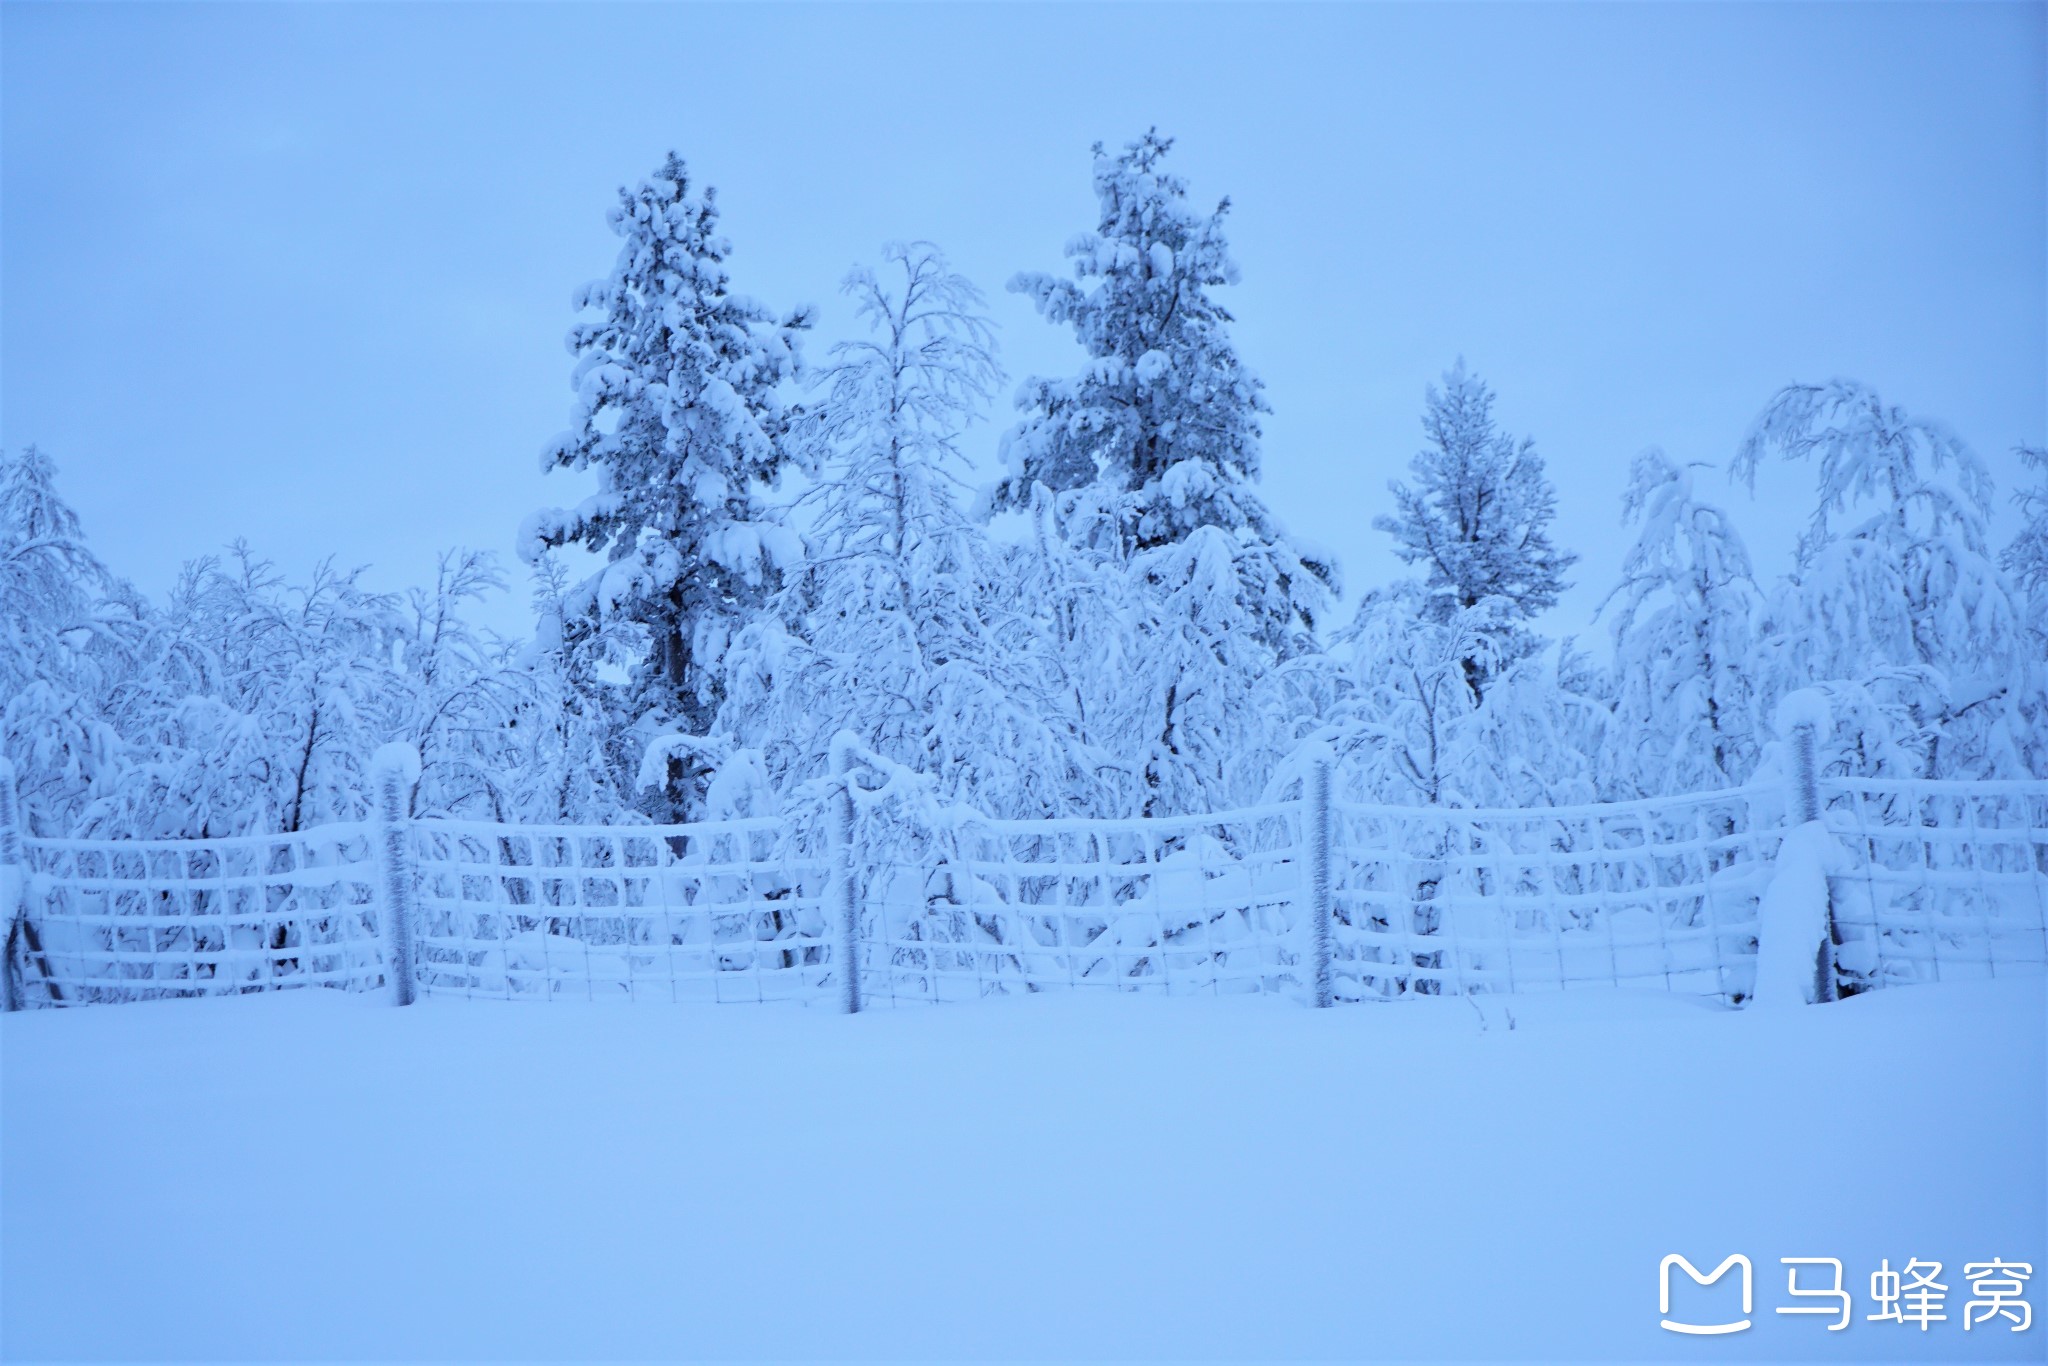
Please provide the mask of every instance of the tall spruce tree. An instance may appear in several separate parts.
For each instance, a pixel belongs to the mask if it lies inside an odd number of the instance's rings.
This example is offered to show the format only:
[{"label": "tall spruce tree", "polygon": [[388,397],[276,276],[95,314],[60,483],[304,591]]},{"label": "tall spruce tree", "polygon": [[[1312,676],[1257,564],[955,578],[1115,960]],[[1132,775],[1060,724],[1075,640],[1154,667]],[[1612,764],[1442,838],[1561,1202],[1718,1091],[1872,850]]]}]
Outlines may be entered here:
[{"label": "tall spruce tree", "polygon": [[994,507],[1028,507],[1035,483],[1059,492],[1096,485],[1115,496],[1115,518],[1090,523],[1115,530],[1125,551],[1141,552],[1178,543],[1199,527],[1214,527],[1265,552],[1245,588],[1265,619],[1262,632],[1284,651],[1300,643],[1295,627],[1311,626],[1336,578],[1332,563],[1290,541],[1251,488],[1261,469],[1259,416],[1269,410],[1260,381],[1239,359],[1227,331],[1233,317],[1211,294],[1239,278],[1222,230],[1228,199],[1206,216],[1189,208],[1185,182],[1160,167],[1173,142],[1152,130],[1113,157],[1094,146],[1094,184],[1101,211],[1097,227],[1068,244],[1075,279],[1023,272],[1008,287],[1029,297],[1047,321],[1070,325],[1090,360],[1077,376],[1028,380],[1017,397],[1024,416],[1002,442],[1005,475],[992,491]]},{"label": "tall spruce tree", "polygon": [[[644,652],[615,721],[644,743],[664,732],[703,734],[717,712],[726,644],[771,594],[780,570],[801,557],[800,543],[761,497],[790,463],[787,439],[792,416],[777,391],[799,366],[798,334],[810,324],[805,310],[780,318],[730,289],[714,191],[694,192],[684,163],[672,152],[654,175],[621,195],[608,221],[624,242],[612,275],[579,291],[575,304],[598,315],[572,328],[574,426],[543,453],[543,468],[595,469],[600,490],[573,511],[550,510],[530,520],[520,540],[528,557],[570,542],[607,554],[611,563],[571,597],[565,632],[572,640],[615,624],[635,628]],[[665,789],[646,799],[651,815],[674,820],[690,811],[702,777],[677,758]]]},{"label": "tall spruce tree", "polygon": [[1431,444],[1411,458],[1412,485],[1392,481],[1398,515],[1375,518],[1375,527],[1394,535],[1396,555],[1423,571],[1421,613],[1436,626],[1463,619],[1488,648],[1466,653],[1460,667],[1477,701],[1492,678],[1542,646],[1523,624],[1555,603],[1566,585],[1561,575],[1577,558],[1554,548],[1547,531],[1555,511],[1555,494],[1531,440],[1517,440],[1495,427],[1492,391],[1460,362],[1444,376],[1444,389],[1428,388],[1423,426]]}]

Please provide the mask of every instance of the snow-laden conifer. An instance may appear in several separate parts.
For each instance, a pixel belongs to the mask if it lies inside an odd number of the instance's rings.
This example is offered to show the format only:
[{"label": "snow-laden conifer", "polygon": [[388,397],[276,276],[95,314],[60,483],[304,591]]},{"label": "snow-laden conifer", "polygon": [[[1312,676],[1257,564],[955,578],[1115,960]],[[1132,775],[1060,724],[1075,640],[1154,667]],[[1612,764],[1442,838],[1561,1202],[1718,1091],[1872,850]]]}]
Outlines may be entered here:
[{"label": "snow-laden conifer", "polygon": [[[573,511],[550,510],[530,519],[520,538],[524,555],[572,542],[605,554],[609,562],[567,604],[575,614],[628,621],[645,630],[647,647],[616,723],[648,737],[666,727],[701,733],[717,712],[726,646],[773,592],[778,573],[798,562],[801,545],[761,496],[790,462],[787,438],[791,415],[777,391],[796,371],[804,311],[777,318],[755,301],[730,291],[714,193],[694,190],[683,162],[672,153],[654,175],[621,195],[608,221],[624,242],[611,277],[580,290],[575,305],[596,314],[572,328],[574,426],[543,453],[543,468],[594,469],[600,489]],[[682,815],[699,782],[680,759],[652,800],[661,816]]]},{"label": "snow-laden conifer", "polygon": [[1489,678],[1540,648],[1541,641],[1527,630],[1526,622],[1554,605],[1566,585],[1562,574],[1577,558],[1554,547],[1547,531],[1555,513],[1555,494],[1533,442],[1501,432],[1493,419],[1493,391],[1461,362],[1444,375],[1444,386],[1428,388],[1423,425],[1430,444],[1411,458],[1411,483],[1391,482],[1397,514],[1375,518],[1374,526],[1394,536],[1396,555],[1423,573],[1420,609],[1425,620],[1440,626],[1489,606],[1484,649],[1469,654],[1460,662],[1474,695],[1482,698]]},{"label": "snow-laden conifer", "polygon": [[1231,316],[1212,292],[1239,279],[1222,229],[1228,200],[1205,216],[1188,207],[1186,183],[1160,166],[1173,142],[1154,130],[1113,156],[1095,146],[1094,181],[1100,212],[1096,228],[1067,244],[1075,278],[1024,272],[1010,282],[1050,322],[1069,325],[1090,359],[1077,376],[1028,379],[1016,397],[1024,416],[1001,442],[1005,473],[991,493],[993,507],[1028,507],[1035,483],[1060,492],[1099,484],[1115,494],[1115,518],[1104,526],[1128,553],[1180,542],[1198,527],[1214,527],[1258,553],[1245,587],[1266,643],[1286,654],[1303,647],[1336,582],[1333,563],[1288,537],[1252,489],[1261,469],[1259,416],[1269,410],[1260,380],[1240,361],[1228,332]]}]

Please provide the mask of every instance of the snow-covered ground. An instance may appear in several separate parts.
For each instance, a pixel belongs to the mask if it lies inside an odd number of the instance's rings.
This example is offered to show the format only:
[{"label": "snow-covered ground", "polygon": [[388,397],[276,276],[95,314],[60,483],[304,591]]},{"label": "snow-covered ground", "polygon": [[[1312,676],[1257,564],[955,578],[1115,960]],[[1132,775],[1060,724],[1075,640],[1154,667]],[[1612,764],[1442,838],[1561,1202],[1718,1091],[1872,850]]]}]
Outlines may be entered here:
[{"label": "snow-covered ground", "polygon": [[[1606,994],[1312,1010],[1276,1001],[1048,997],[845,1016],[799,1007],[652,1008],[428,1003],[402,1011],[327,992],[12,1015],[1,1021],[0,1349],[10,1358],[877,1357],[1144,1358],[1383,1357],[2041,1359],[2048,1328],[1961,1327],[1964,1261],[2031,1261],[2035,1310],[2048,1307],[2048,994],[2033,980],[1895,990],[1826,1007],[1740,1013],[1672,999]],[[1754,1327],[1722,1338],[1680,1337],[1658,1328],[1658,1262],[1677,1251],[1704,1269],[1739,1251],[1756,1265]],[[1865,1320],[1878,1258],[1942,1260],[1949,1318],[1926,1331]],[[1841,1257],[1856,1321],[1784,1316],[1786,1256]],[[1726,1283],[1678,1292],[1672,1313],[1715,1322]]]}]

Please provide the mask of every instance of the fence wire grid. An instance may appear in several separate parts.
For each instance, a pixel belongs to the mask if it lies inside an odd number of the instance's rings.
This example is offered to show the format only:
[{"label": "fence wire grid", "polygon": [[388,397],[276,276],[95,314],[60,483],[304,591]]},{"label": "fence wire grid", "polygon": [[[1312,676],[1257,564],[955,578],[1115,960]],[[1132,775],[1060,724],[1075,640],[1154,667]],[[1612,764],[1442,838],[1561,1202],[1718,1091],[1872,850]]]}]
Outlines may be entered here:
[{"label": "fence wire grid", "polygon": [[[1787,793],[1768,784],[1670,799],[1527,811],[1380,807],[1302,798],[1223,814],[1146,820],[968,820],[942,841],[876,841],[848,816],[835,835],[769,818],[683,826],[534,826],[393,817],[275,836],[186,841],[14,840],[10,845],[20,906],[8,933],[8,988],[16,1005],[57,1006],[319,987],[371,993],[402,977],[423,996],[513,1000],[834,1001],[868,1007],[1045,991],[1272,994],[1329,1002],[1623,986],[1743,1002],[1755,986],[1759,904],[1787,823]],[[1819,781],[1819,812],[1840,856],[1828,882],[1836,981],[1845,994],[1894,984],[2048,972],[2048,782]],[[393,832],[402,867],[383,867],[380,834]]]}]

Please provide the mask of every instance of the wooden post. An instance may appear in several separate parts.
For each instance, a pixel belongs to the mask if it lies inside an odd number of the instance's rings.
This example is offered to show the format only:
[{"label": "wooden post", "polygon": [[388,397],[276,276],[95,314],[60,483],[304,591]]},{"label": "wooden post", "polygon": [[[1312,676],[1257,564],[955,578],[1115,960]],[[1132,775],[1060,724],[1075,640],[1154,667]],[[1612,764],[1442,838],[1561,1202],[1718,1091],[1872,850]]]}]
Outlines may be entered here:
[{"label": "wooden post", "polygon": [[837,918],[838,939],[835,954],[840,963],[841,1002],[844,1013],[858,1013],[861,999],[855,859],[853,847],[855,812],[851,788],[852,781],[850,756],[844,747],[835,743],[832,754],[835,783],[831,799],[829,816],[833,903]]},{"label": "wooden post", "polygon": [[409,808],[410,791],[421,770],[419,753],[409,744],[394,743],[381,746],[371,758],[371,774],[376,805],[374,837],[381,895],[380,925],[385,951],[385,969],[393,1005],[406,1006],[415,1002],[414,959],[415,896]]},{"label": "wooden post", "polygon": [[1311,924],[1312,930],[1313,1004],[1317,1009],[1332,1006],[1332,849],[1331,763],[1327,754],[1314,760],[1309,781],[1309,824],[1311,871]]}]

